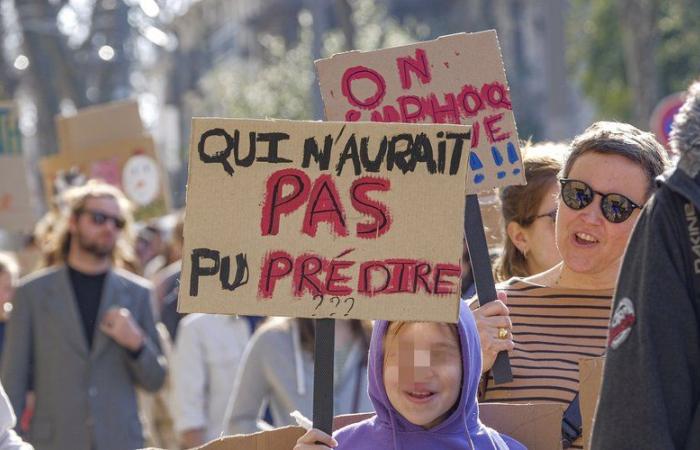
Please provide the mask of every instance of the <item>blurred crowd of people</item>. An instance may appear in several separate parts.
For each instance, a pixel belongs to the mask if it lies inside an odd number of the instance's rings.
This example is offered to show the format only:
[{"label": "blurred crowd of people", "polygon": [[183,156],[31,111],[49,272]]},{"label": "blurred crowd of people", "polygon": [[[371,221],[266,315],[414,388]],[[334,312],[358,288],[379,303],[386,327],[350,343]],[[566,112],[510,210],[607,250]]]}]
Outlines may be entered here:
[{"label": "blurred crowd of people", "polygon": [[[39,449],[132,449],[149,445],[170,449],[195,447],[223,435],[253,432],[294,423],[293,410],[312,416],[314,326],[310,319],[245,317],[177,313],[178,280],[181,268],[184,214],[179,212],[145,223],[134,223],[130,205],[119,189],[94,179],[65,191],[38,224],[26,247],[38,254],[37,267],[20,267],[12,254],[0,253],[0,378],[15,413],[19,435]],[[698,334],[697,265],[677,260],[672,243],[686,223],[657,225],[669,193],[643,209],[658,187],[657,178],[671,167],[666,151],[651,134],[624,123],[596,122],[569,143],[526,144],[522,154],[527,185],[500,189],[504,241],[493,264],[500,298],[481,306],[476,298],[466,245],[463,257],[462,297],[468,307],[457,327],[445,329],[461,343],[461,358],[482,365],[478,374],[465,361],[461,389],[437,423],[478,410],[472,392],[480,402],[555,402],[565,405],[567,418],[578,410],[578,361],[583,357],[614,356],[606,374],[594,438],[595,448],[646,448],[644,442],[655,442],[654,448],[687,448],[700,431]],[[334,376],[334,413],[378,412],[415,422],[387,388],[372,384],[377,364],[387,364],[390,333],[401,334],[389,323],[372,323],[340,320],[336,322]],[[700,142],[700,90],[697,84],[691,89],[672,143],[686,169],[686,179],[671,178],[661,187],[680,185],[676,192],[698,192]],[[626,424],[621,410],[634,394],[625,381],[645,386],[654,403],[654,413],[643,407],[643,395],[635,400],[647,421],[657,425],[621,442],[616,434]],[[659,293],[664,287],[632,276],[639,271],[656,282],[678,281],[674,299],[686,295],[677,314],[661,313],[662,306],[650,307],[643,288]],[[514,381],[495,385],[490,369],[500,351],[509,351]],[[683,355],[661,349],[662,320],[684,323],[669,339],[679,339]],[[519,448],[508,440],[485,432],[471,442],[484,442],[484,448]],[[317,440],[333,447],[335,442],[314,429],[299,441],[298,448],[315,448]],[[570,448],[583,448],[580,426],[563,430],[563,439]],[[630,236],[640,215],[645,226],[633,238],[634,258],[621,266]],[[356,444],[371,435],[340,434]],[[15,418],[8,408],[5,430],[14,428]],[[655,258],[668,256],[668,264],[656,271]],[[677,206],[686,217],[698,198],[690,198],[690,207]],[[659,374],[666,365],[675,367],[673,376]],[[682,412],[673,402],[686,393]],[[471,341],[481,350],[466,353]],[[663,240],[660,250],[648,243]],[[409,437],[393,434],[394,443]],[[400,332],[417,333],[409,327]]]}]

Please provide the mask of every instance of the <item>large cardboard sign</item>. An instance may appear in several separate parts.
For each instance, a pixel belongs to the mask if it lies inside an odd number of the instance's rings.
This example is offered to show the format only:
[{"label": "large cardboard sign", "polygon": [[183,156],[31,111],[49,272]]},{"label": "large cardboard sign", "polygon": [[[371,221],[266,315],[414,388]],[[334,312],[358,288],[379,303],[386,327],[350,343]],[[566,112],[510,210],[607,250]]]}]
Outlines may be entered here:
[{"label": "large cardboard sign", "polygon": [[0,229],[18,232],[31,232],[37,217],[34,208],[33,198],[28,183],[28,176],[22,153],[21,133],[19,129],[17,109],[13,102],[0,102]]},{"label": "large cardboard sign", "polygon": [[[484,424],[514,438],[530,449],[543,450],[561,450],[561,422],[564,409],[563,405],[550,403],[534,404],[505,404],[495,403],[479,405],[480,417]],[[296,443],[297,439],[306,432],[302,427],[284,427],[268,431],[246,435],[228,436],[210,442],[200,447],[199,450],[291,450]],[[332,425],[334,431],[345,426],[352,424],[373,416],[373,413],[336,416]]]},{"label": "large cardboard sign", "polygon": [[507,82],[496,33],[492,30],[470,34],[462,33],[441,37],[435,40],[404,46],[368,52],[353,51],[339,54],[316,62],[327,120],[421,123],[459,123],[472,125],[470,145],[472,149],[468,156],[471,171],[467,185],[467,193],[476,193],[493,187],[525,183],[517,134]]},{"label": "large cardboard sign", "polygon": [[602,384],[603,372],[605,357],[596,357],[594,358],[584,358],[579,361],[580,405],[582,422],[584,445],[584,449],[590,449],[590,446],[595,414]]},{"label": "large cardboard sign", "polygon": [[466,155],[470,137],[467,126],[217,119],[193,119],[185,225],[185,245],[178,311],[253,315],[322,318],[413,320],[454,322],[458,319],[460,266],[463,232],[464,183],[467,172]]},{"label": "large cardboard sign", "polygon": [[87,179],[91,178],[100,179],[121,189],[134,205],[136,221],[161,216],[169,212],[169,200],[167,183],[156,157],[153,140],[147,136],[106,144],[83,152],[60,153],[40,160],[40,166],[48,200],[71,183],[66,178],[81,177]]}]

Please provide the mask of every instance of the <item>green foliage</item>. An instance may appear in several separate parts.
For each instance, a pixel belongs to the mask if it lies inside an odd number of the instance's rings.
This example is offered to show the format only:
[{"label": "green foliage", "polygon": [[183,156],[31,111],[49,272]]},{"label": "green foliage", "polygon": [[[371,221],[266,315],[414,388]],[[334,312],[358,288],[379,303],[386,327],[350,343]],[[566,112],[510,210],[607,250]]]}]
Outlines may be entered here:
[{"label": "green foliage", "polygon": [[674,0],[660,3],[663,13],[658,23],[661,36],[662,45],[657,49],[657,63],[659,68],[662,94],[668,94],[679,91],[684,91],[692,81],[700,77],[700,26],[700,2],[689,0]]},{"label": "green foliage", "polygon": [[624,60],[615,2],[608,0],[575,0],[573,4],[569,27],[570,40],[573,44],[568,63],[577,70],[583,92],[594,102],[601,117],[630,120],[632,109],[632,95],[626,81]]},{"label": "green foliage", "polygon": [[[312,55],[313,27],[311,13],[302,9],[294,25],[299,27],[300,38],[293,48],[289,48],[282,37],[268,34],[259,37],[264,50],[262,56],[256,59],[232,58],[221,63],[202,79],[197,93],[191,93],[187,98],[195,115],[230,117],[265,118],[270,117],[294,120],[307,120],[313,118],[312,90],[318,89]],[[357,49],[368,50],[405,44],[416,40],[414,35],[392,18],[387,17],[386,11],[372,0],[357,0],[352,3]],[[346,50],[342,32],[336,28],[323,34],[323,53],[329,55]]]},{"label": "green foliage", "polygon": [[308,90],[313,80],[313,73],[308,69],[311,65],[311,30],[303,29],[297,47],[287,50],[283,39],[269,35],[260,40],[266,51],[265,60],[252,62],[241,58],[233,58],[222,63],[203,78],[199,87],[200,95],[189,97],[195,115],[215,115],[224,117],[263,118],[272,117],[296,120],[312,118],[312,106]]},{"label": "green foliage", "polygon": [[[570,66],[576,73],[585,94],[594,102],[600,117],[611,118],[628,121],[632,120],[634,94],[631,90],[627,78],[617,6],[615,0],[574,0],[568,26],[569,40],[572,44],[568,57]],[[659,37],[656,49],[650,49],[649,64],[657,64],[661,96],[684,90],[692,80],[700,76],[700,29],[697,25],[700,21],[700,2],[685,0],[658,1],[659,13],[657,24]]]}]

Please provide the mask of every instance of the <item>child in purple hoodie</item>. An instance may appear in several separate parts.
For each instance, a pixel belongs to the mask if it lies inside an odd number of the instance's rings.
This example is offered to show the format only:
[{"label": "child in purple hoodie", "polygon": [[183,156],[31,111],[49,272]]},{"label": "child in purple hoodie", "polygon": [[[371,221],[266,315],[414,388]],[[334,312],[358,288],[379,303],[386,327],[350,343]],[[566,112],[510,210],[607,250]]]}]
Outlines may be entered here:
[{"label": "child in purple hoodie", "polygon": [[339,450],[363,450],[386,449],[400,450],[525,449],[522,444],[483,425],[479,419],[477,393],[482,363],[479,337],[471,310],[462,302],[458,324],[426,322],[375,322],[370,347],[368,372],[369,380],[369,395],[376,412],[375,416],[336,431],[333,437],[313,428],[298,440],[294,450],[321,450],[330,447]]}]

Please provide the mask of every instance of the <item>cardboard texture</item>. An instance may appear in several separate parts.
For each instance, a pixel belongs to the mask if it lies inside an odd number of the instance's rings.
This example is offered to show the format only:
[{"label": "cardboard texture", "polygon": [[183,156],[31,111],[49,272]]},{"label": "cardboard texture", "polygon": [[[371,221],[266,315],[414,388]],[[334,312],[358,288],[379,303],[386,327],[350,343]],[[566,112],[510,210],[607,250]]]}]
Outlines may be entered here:
[{"label": "cardboard texture", "polygon": [[0,155],[0,230],[19,232],[31,232],[37,219],[32,195],[27,183],[27,173],[24,160],[21,155]]},{"label": "cardboard texture", "polygon": [[169,211],[170,202],[166,179],[158,162],[153,141],[149,136],[142,136],[118,142],[102,145],[80,153],[64,153],[41,159],[40,164],[47,199],[51,200],[56,192],[61,190],[62,180],[68,173],[75,176],[100,179],[121,189],[134,204],[136,221],[164,215]]},{"label": "cardboard texture", "polygon": [[467,182],[467,193],[476,193],[493,187],[525,183],[517,133],[508,87],[496,32],[492,30],[471,34],[461,33],[441,37],[435,40],[369,52],[352,51],[315,61],[327,120],[439,123],[460,123],[472,125],[472,151],[469,155],[470,172]]},{"label": "cardboard texture", "polygon": [[55,120],[60,153],[81,153],[103,145],[109,143],[142,136],[144,132],[139,113],[137,101],[127,100],[92,106],[80,110],[73,116],[56,116]]},{"label": "cardboard texture", "polygon": [[558,450],[562,449],[561,438],[561,422],[565,408],[562,404],[552,403],[522,404],[488,403],[479,405],[479,415],[484,424],[514,438],[523,444],[529,449],[546,450]]},{"label": "cardboard texture", "polygon": [[0,102],[0,230],[16,232],[31,232],[37,219],[32,194],[28,182],[27,172],[22,153],[22,139],[18,121],[18,112],[16,106],[13,102]]},{"label": "cardboard texture", "polygon": [[[459,150],[467,151],[469,127],[450,125],[417,125],[366,123],[303,122],[223,119],[193,119],[186,212],[185,245],[178,311],[252,315],[358,319],[417,320],[456,322],[458,315],[460,263],[463,232],[462,211],[466,163]],[[325,152],[318,162],[310,155],[317,149]],[[251,135],[257,152],[255,158],[250,157]]]},{"label": "cardboard texture", "polygon": [[590,442],[594,421],[595,414],[602,383],[603,372],[605,357],[597,357],[595,358],[587,358],[579,360],[580,405],[582,421],[584,445],[584,449],[590,449]]},{"label": "cardboard texture", "polygon": [[[561,422],[564,409],[563,405],[550,403],[532,404],[493,404],[480,404],[480,416],[483,423],[518,440],[529,449],[544,450],[561,450]],[[231,436],[218,439],[201,446],[198,450],[291,450],[294,446],[297,439],[306,432],[302,427],[286,427],[269,431],[246,435]],[[342,415],[334,418],[333,431],[351,424],[372,417],[374,413],[361,413],[363,414]]]}]

